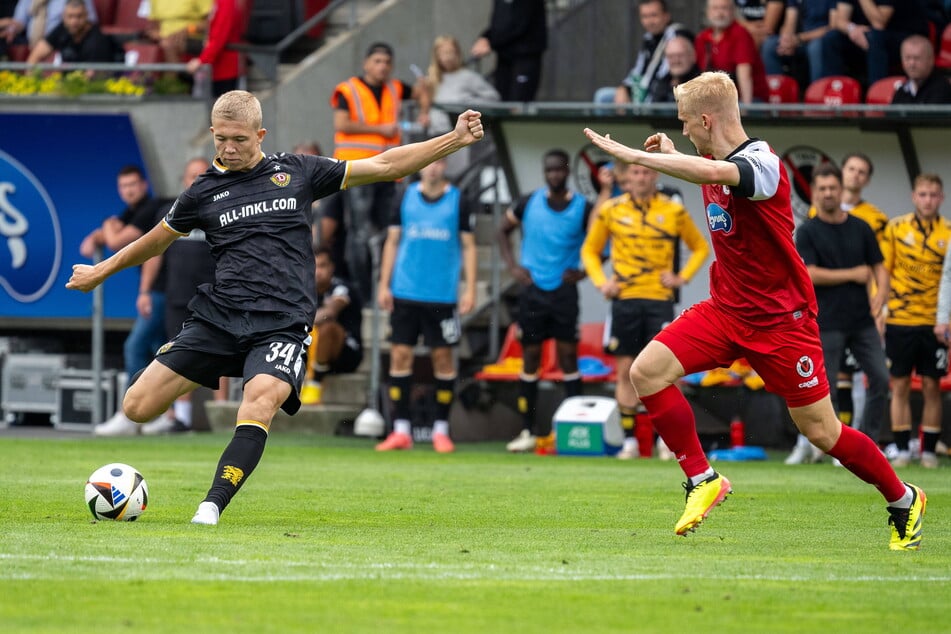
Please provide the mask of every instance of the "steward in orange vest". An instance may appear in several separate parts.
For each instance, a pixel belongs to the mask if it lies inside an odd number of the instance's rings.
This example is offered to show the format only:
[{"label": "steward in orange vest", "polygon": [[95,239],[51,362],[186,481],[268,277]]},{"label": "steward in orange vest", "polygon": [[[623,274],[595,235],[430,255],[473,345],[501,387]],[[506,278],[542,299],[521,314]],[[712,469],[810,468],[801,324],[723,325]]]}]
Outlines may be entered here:
[{"label": "steward in orange vest", "polygon": [[404,99],[412,98],[411,89],[399,80],[390,78],[393,55],[388,44],[378,43],[370,46],[364,62],[364,74],[362,78],[354,76],[336,86],[331,101],[334,111],[335,143],[334,158],[342,160],[354,160],[374,156],[401,143],[399,120],[401,106]]}]

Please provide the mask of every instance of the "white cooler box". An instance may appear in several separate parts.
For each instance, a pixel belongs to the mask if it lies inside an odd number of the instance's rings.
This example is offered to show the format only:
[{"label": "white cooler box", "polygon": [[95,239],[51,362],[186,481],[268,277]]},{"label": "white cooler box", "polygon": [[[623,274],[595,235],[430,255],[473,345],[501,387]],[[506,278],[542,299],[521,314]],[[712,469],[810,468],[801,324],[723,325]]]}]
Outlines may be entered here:
[{"label": "white cooler box", "polygon": [[612,455],[617,453],[623,444],[624,436],[617,402],[613,398],[597,396],[579,396],[565,399],[554,414],[552,426],[556,435],[556,451],[558,455],[593,456]]}]

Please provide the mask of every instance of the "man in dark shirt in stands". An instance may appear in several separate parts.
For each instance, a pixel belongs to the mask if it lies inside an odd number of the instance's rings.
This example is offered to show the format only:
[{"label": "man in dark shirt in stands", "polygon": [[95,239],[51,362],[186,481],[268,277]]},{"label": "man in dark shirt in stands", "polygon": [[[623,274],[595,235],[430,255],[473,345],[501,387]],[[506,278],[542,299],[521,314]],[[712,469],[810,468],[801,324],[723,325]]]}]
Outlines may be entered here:
[{"label": "man in dark shirt in stands", "polygon": [[902,67],[908,79],[893,95],[892,104],[897,105],[906,104],[951,104],[951,83],[940,73],[934,71],[934,51],[931,43],[925,36],[913,35],[903,41],[901,47],[901,55]]},{"label": "man in dark shirt in stands", "polygon": [[376,181],[398,179],[415,172],[431,162],[478,141],[484,134],[480,113],[468,110],[459,116],[454,130],[430,140],[391,149],[367,159],[341,160],[295,154],[264,155],[261,145],[268,131],[263,126],[260,101],[247,91],[231,91],[217,99],[210,116],[216,155],[213,166],[180,195],[161,224],[113,256],[95,265],[74,264],[67,288],[89,292],[117,272],[163,253],[172,242],[196,229],[204,230],[217,265],[214,285],[202,285],[189,305],[191,315],[176,338],[161,348],[154,361],[132,382],[123,399],[123,412],[140,423],[165,412],[176,398],[201,386],[217,387],[220,376],[243,377],[243,397],[237,412],[235,433],[221,456],[211,487],[191,523],[216,526],[223,511],[256,467],[263,454],[271,422],[280,408],[292,415],[300,408],[299,392],[304,378],[304,360],[317,305],[311,230],[311,203],[335,191]]},{"label": "man in dark shirt in stands", "polygon": [[99,26],[91,21],[84,0],[66,0],[62,22],[34,45],[26,61],[30,64],[40,63],[53,53],[58,52],[63,63],[92,62],[108,63],[117,61],[118,48],[111,38],[100,31]]},{"label": "man in dark shirt in stands", "polygon": [[494,83],[502,101],[525,102],[534,101],[540,79],[543,54],[547,47],[547,17],[545,0],[494,0],[490,23],[473,45],[470,52],[473,57],[480,58],[494,51],[497,59],[494,75]]},{"label": "man in dark shirt in stands", "polygon": [[863,76],[855,70],[857,64],[867,68],[865,82],[869,85],[889,75],[891,66],[899,62],[900,43],[907,37],[913,34],[926,35],[928,27],[924,0],[839,0],[833,13],[832,29],[822,38],[822,77],[851,74],[861,80]]}]

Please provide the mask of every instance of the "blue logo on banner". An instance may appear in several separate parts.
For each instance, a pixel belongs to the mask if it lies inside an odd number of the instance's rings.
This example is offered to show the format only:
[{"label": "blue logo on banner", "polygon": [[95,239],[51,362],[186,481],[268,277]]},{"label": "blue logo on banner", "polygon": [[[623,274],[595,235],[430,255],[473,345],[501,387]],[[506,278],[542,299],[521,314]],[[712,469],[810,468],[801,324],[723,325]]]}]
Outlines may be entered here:
[{"label": "blue logo on banner", "polygon": [[711,232],[716,231],[722,231],[727,234],[730,233],[733,227],[733,220],[731,214],[715,203],[709,203],[706,209],[708,217],[708,221]]},{"label": "blue logo on banner", "polygon": [[51,198],[38,179],[24,165],[0,149],[0,285],[16,300],[22,302],[33,302],[44,296],[53,283],[59,269],[62,256],[62,239],[59,221]]}]

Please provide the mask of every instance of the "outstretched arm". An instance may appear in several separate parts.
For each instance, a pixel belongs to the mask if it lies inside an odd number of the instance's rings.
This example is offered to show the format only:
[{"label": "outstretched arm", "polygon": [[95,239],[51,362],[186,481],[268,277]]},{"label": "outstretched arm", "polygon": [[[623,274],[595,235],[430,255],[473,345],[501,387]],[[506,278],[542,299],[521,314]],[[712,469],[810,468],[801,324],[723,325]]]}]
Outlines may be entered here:
[{"label": "outstretched arm", "polygon": [[351,161],[347,186],[351,187],[381,181],[395,180],[416,172],[427,165],[483,138],[484,134],[480,113],[472,110],[468,110],[459,116],[454,130],[435,138],[420,142],[393,148],[373,157]]},{"label": "outstretched arm", "polygon": [[739,168],[731,162],[686,155],[677,151],[668,136],[662,133],[651,135],[644,143],[644,150],[635,149],[620,143],[611,138],[609,134],[602,135],[586,127],[584,133],[592,143],[621,161],[643,166],[673,177],[697,184],[720,184],[732,186],[738,185],[740,181]]},{"label": "outstretched arm", "polygon": [[66,283],[66,288],[87,292],[95,288],[113,274],[132,266],[136,266],[157,255],[161,255],[178,236],[169,229],[165,227],[164,223],[160,223],[151,230],[110,257],[93,266],[82,264],[73,265],[70,280]]}]

